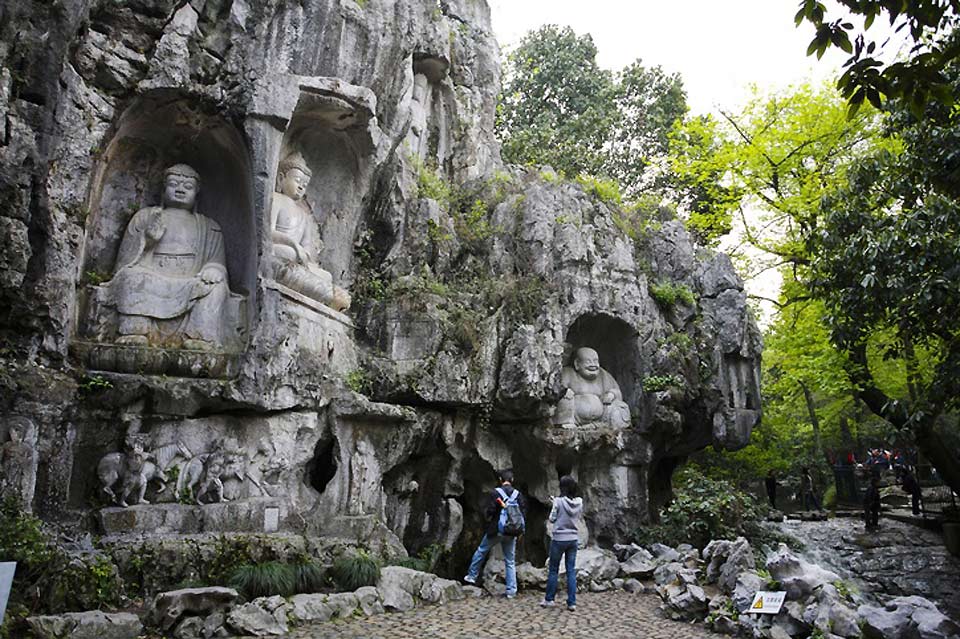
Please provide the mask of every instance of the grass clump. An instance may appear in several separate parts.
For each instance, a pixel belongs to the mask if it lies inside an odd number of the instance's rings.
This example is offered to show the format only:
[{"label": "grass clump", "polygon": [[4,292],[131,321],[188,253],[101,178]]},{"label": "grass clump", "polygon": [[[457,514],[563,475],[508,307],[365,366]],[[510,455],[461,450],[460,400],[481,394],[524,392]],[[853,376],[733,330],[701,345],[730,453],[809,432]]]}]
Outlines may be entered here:
[{"label": "grass clump", "polygon": [[362,395],[369,395],[372,390],[373,383],[367,371],[363,369],[355,369],[347,374],[344,380],[345,385],[351,390]]},{"label": "grass clump", "polygon": [[331,570],[331,575],[339,590],[352,591],[365,586],[375,586],[380,579],[380,564],[365,551],[361,550],[352,556],[342,556],[335,561]]},{"label": "grass clump", "polygon": [[645,377],[642,381],[642,387],[645,392],[657,392],[669,389],[682,387],[684,382],[683,378],[677,375],[653,375]]},{"label": "grass clump", "polygon": [[254,599],[260,597],[278,595],[286,597],[296,594],[297,574],[292,565],[276,561],[253,564],[244,564],[235,569],[228,582],[230,586],[240,592],[248,599]]}]

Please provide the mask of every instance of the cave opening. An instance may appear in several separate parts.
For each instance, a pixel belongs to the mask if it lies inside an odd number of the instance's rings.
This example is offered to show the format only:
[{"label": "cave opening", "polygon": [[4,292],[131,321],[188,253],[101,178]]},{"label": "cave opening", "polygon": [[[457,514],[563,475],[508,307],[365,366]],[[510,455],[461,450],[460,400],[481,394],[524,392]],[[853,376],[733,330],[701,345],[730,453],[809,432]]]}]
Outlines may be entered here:
[{"label": "cave opening", "polygon": [[306,471],[307,477],[307,483],[322,495],[326,488],[335,476],[338,466],[336,452],[336,441],[332,438],[320,440],[316,445],[313,457],[307,465]]},{"label": "cave opening", "polygon": [[639,351],[637,330],[619,318],[604,314],[586,314],[577,318],[568,330],[565,341],[570,350],[565,353],[564,365],[572,365],[574,353],[581,347],[591,348],[597,352],[601,367],[611,374],[619,384],[624,400],[630,407],[633,415],[637,415],[641,397],[642,362]]}]

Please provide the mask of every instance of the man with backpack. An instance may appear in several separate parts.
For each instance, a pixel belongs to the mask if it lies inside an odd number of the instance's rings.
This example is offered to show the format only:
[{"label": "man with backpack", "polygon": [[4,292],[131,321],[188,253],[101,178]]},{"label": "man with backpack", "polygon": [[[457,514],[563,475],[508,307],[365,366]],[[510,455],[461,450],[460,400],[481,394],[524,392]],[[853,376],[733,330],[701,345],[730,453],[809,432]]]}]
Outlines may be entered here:
[{"label": "man with backpack", "polygon": [[506,592],[505,596],[509,599],[516,597],[517,591],[516,568],[516,539],[524,533],[526,503],[521,493],[512,486],[513,478],[513,470],[507,469],[499,472],[499,487],[492,492],[484,508],[484,513],[486,522],[483,539],[474,554],[467,574],[463,580],[470,584],[476,584],[482,566],[494,543],[499,542],[503,551],[505,566]]}]

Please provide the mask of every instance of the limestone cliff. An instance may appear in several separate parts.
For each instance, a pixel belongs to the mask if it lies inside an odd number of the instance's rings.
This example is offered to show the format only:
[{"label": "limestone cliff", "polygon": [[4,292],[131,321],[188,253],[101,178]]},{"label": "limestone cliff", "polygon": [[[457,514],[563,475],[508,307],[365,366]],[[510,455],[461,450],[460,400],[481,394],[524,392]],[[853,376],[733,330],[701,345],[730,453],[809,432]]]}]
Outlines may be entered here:
[{"label": "limestone cliff", "polygon": [[[484,0],[177,0],[19,2],[0,10],[0,329],[1,443],[16,429],[34,455],[20,496],[45,518],[66,520],[111,534],[268,530],[399,539],[411,550],[433,543],[466,550],[480,529],[478,507],[498,468],[512,466],[531,501],[531,526],[541,526],[560,473],[575,473],[584,487],[590,531],[603,544],[624,537],[668,497],[670,472],[690,453],[706,446],[742,447],[759,417],[759,336],[729,258],[695,246],[681,224],[654,214],[642,219],[549,172],[503,166],[492,128],[499,84],[499,56]],[[117,343],[106,327],[110,301],[103,284],[116,275],[119,248],[136,211],[161,203],[165,167],[186,162],[200,174],[197,208],[222,235],[237,347],[208,350]],[[296,150],[311,177],[305,196],[323,243],[316,261],[354,300],[343,314],[277,281],[271,211],[280,160]],[[233,468],[223,476],[225,503],[178,505],[154,477],[145,497],[154,504],[108,509],[102,488],[104,456],[128,448],[132,439],[142,442],[161,471],[185,472],[189,459],[222,453]],[[633,420],[626,429],[556,427],[549,419],[563,391],[559,375],[576,347],[596,349],[602,366],[617,380]],[[528,553],[542,554],[542,538],[529,534]]]}]

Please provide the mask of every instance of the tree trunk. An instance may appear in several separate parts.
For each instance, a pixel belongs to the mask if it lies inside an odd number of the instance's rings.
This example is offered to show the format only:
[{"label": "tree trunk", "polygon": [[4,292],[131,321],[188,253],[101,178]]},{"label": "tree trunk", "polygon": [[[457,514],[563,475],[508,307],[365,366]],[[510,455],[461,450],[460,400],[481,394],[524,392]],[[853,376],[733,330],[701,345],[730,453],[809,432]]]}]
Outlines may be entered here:
[{"label": "tree trunk", "polygon": [[816,407],[813,396],[807,385],[802,381],[798,381],[803,392],[814,436],[814,448],[815,455],[821,455],[829,462],[828,456],[822,447],[822,443],[819,418],[816,411]]},{"label": "tree trunk", "polygon": [[951,450],[935,428],[935,419],[931,418],[913,429],[917,446],[920,452],[927,458],[946,484],[956,493],[960,493],[960,459],[955,450]]}]

